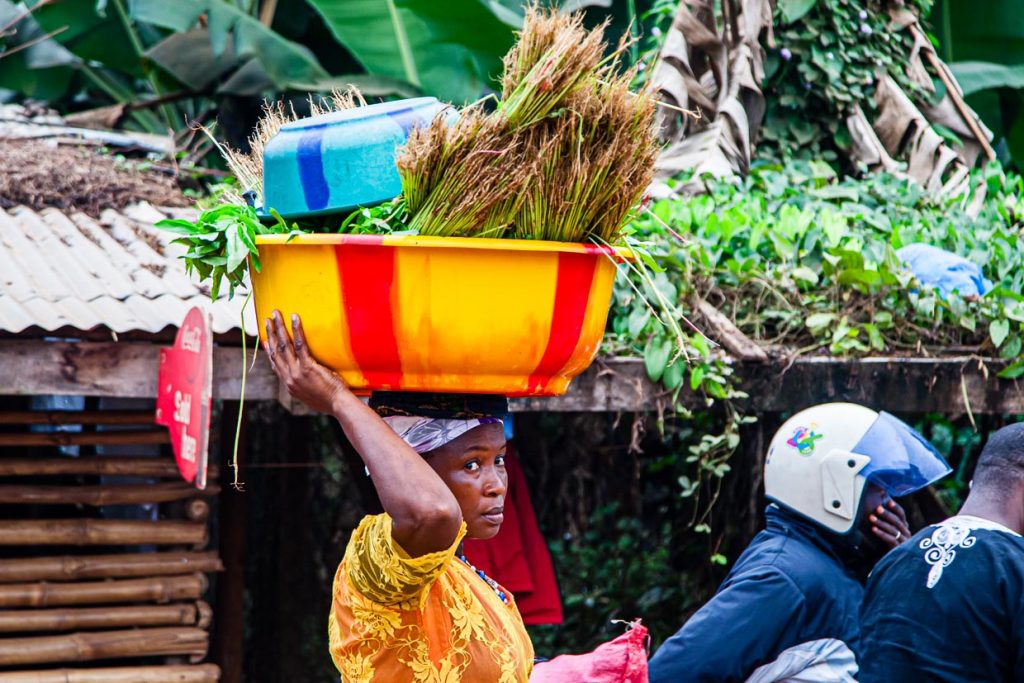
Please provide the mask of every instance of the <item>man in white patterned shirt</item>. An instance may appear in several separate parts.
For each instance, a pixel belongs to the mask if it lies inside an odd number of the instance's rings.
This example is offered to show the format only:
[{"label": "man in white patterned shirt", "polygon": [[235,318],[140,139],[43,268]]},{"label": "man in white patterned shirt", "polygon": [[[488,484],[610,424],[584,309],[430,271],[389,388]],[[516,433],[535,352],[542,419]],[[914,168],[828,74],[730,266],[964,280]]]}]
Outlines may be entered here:
[{"label": "man in white patterned shirt", "polygon": [[860,683],[888,681],[933,681],[941,683],[1024,682],[1024,537],[1024,422],[1008,426],[993,434],[979,458],[969,496],[958,515],[920,531],[911,540],[890,552],[876,567],[869,579],[862,608],[860,670]]}]

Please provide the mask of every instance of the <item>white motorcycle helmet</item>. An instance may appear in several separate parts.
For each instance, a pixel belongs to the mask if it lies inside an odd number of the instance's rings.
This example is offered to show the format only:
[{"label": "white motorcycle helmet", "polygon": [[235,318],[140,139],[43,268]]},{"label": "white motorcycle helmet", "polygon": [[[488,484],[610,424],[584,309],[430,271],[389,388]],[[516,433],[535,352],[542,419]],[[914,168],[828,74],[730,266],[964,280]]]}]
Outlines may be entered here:
[{"label": "white motorcycle helmet", "polygon": [[918,433],[894,416],[851,403],[829,403],[811,407],[792,416],[774,435],[767,453],[764,472],[766,497],[780,506],[789,509],[838,534],[846,534],[856,527],[865,488],[869,481],[881,487],[892,497],[904,496],[928,485],[947,475],[952,470],[942,456]]}]

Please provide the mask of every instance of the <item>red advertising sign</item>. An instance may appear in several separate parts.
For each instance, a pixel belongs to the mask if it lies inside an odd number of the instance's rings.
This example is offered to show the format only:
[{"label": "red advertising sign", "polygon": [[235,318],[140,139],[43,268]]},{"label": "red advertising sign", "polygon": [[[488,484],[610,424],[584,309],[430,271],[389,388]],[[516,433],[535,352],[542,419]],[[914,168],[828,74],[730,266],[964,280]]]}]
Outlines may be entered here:
[{"label": "red advertising sign", "polygon": [[187,315],[177,334],[173,347],[161,349],[156,416],[156,422],[168,427],[178,468],[184,479],[202,489],[206,487],[209,428],[212,399],[212,331],[209,316],[194,306]]}]

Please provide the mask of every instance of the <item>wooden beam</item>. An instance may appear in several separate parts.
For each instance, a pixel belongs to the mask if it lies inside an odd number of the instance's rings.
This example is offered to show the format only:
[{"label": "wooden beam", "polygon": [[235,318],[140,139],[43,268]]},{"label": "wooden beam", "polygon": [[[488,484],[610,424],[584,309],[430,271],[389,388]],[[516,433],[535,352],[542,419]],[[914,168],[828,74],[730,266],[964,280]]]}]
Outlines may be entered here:
[{"label": "wooden beam", "polygon": [[166,603],[174,601],[199,599],[208,587],[208,581],[203,573],[190,575],[153,577],[132,579],[61,583],[51,583],[47,582],[0,585],[0,608],[46,607],[144,602]]},{"label": "wooden beam", "polygon": [[826,401],[849,401],[896,413],[938,412],[949,415],[976,414],[1024,414],[1024,385],[1017,381],[1000,379],[995,376],[1007,363],[968,357],[934,359],[918,358],[870,358],[851,360],[815,357],[798,360],[787,372],[776,366],[752,372],[752,368],[737,366],[737,374],[750,377],[741,386],[751,397],[750,403],[758,405],[760,411],[776,412],[795,411],[807,406]]},{"label": "wooden beam", "polygon": [[80,632],[67,635],[0,639],[0,665],[7,666],[44,663],[73,662],[165,655],[189,655],[195,658],[200,658],[205,655],[208,645],[208,634],[201,629],[192,627],[166,627],[156,628],[93,632]]},{"label": "wooden beam", "polygon": [[201,552],[164,552],[93,555],[71,555],[0,560],[0,583],[11,583],[41,581],[71,581],[87,579],[126,578],[214,572],[224,571],[224,567],[215,551]]},{"label": "wooden beam", "polygon": [[[791,365],[781,361],[766,363],[737,363],[733,365],[741,389],[751,397],[738,405],[749,412],[793,412],[813,404],[832,401],[852,401],[877,409],[900,413],[935,412],[949,414],[1024,414],[1024,383],[998,379],[995,374],[1006,365],[1004,361],[966,357],[936,358],[909,358],[887,357],[852,359],[825,357],[797,358]],[[647,378],[642,359],[600,359],[572,383],[566,395],[560,397],[511,399],[512,412],[651,412],[670,404],[670,394]],[[679,398],[688,408],[705,406],[703,397],[684,388]]]},{"label": "wooden beam", "polygon": [[[180,479],[180,474],[174,460],[168,457],[87,456],[76,458],[0,458],[0,477],[21,476],[74,475],[115,475]],[[208,468],[208,479],[213,480],[219,477],[219,465],[211,464]]]},{"label": "wooden beam", "polygon": [[153,430],[140,430],[73,432],[64,431],[42,432],[0,433],[0,447],[29,446],[67,446],[100,445],[109,446],[158,445],[170,443],[170,437],[167,429],[161,427]]},{"label": "wooden beam", "polygon": [[128,504],[159,503],[190,499],[200,496],[212,496],[219,493],[220,487],[212,482],[203,491],[183,481],[139,484],[81,486],[11,485],[0,485],[0,504],[44,504],[55,505],[78,504],[97,506]]},{"label": "wooden beam", "polygon": [[143,544],[166,545],[204,545],[208,540],[206,524],[180,521],[149,521],[82,519],[61,519],[57,520],[0,520],[0,546],[39,545],[128,545]]},{"label": "wooden beam", "polygon": [[[52,342],[0,339],[0,395],[31,395],[44,394],[102,396],[132,398],[156,398],[160,345],[146,342]],[[238,400],[240,394],[243,360],[241,348],[216,346],[214,350],[214,375],[212,387],[214,399]],[[277,395],[277,382],[268,364],[260,355],[247,378],[246,400],[274,400]],[[250,348],[248,356],[250,363],[254,352]]]},{"label": "wooden beam", "polygon": [[155,413],[151,411],[70,411],[20,411],[0,412],[0,424],[37,424],[60,425],[153,425],[155,421]]},{"label": "wooden beam", "polygon": [[[790,363],[784,358],[765,362],[735,362],[741,388],[751,396],[745,407],[752,412],[790,411],[822,401],[850,400],[893,412],[939,412],[956,415],[968,410],[963,397],[965,392],[973,414],[1024,413],[1024,392],[1016,382],[996,379],[995,374],[1006,365],[1003,361],[970,357],[921,358],[884,357],[856,359],[825,357],[802,357]],[[154,398],[160,345],[143,342],[45,342],[0,339],[0,395],[60,394]],[[514,412],[533,411],[653,411],[668,403],[668,394],[647,379],[641,359],[601,359],[574,381],[566,396],[540,399],[514,399],[511,403]],[[239,395],[242,367],[241,348],[214,347],[214,399],[236,400]],[[277,380],[260,353],[247,379],[246,401],[279,400]],[[703,397],[684,389],[680,399],[691,408],[704,406]]]},{"label": "wooden beam", "polygon": [[195,602],[160,605],[146,605],[87,607],[70,607],[47,609],[0,610],[0,633],[58,632],[125,628],[145,626],[170,626],[174,625],[197,626],[210,607]]},{"label": "wooden beam", "polygon": [[670,394],[649,380],[642,361],[615,359],[608,360],[598,359],[589,369],[573,380],[566,394],[559,397],[535,398],[518,398],[509,400],[511,412],[616,412],[623,411],[633,412],[655,411],[659,400],[668,406]]},{"label": "wooden beam", "polygon": [[182,665],[168,666],[148,666],[80,669],[64,669],[0,673],[0,683],[216,683],[221,679],[218,667],[212,663],[193,666]]}]

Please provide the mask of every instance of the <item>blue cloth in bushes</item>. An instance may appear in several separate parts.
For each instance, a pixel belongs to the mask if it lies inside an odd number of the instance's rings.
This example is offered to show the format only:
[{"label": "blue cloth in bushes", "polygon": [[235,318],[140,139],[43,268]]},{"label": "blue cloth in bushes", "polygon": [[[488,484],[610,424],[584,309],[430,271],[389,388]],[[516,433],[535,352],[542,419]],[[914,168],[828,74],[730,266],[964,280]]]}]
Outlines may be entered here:
[{"label": "blue cloth in bushes", "polygon": [[992,283],[984,278],[980,266],[962,257],[940,248],[926,244],[918,243],[905,246],[896,252],[898,257],[923,285],[935,287],[943,297],[947,297],[955,291],[962,297],[983,296],[992,288]]}]

